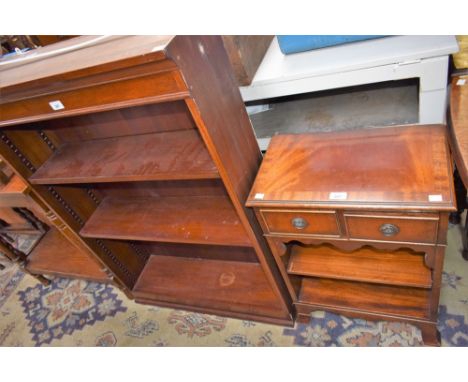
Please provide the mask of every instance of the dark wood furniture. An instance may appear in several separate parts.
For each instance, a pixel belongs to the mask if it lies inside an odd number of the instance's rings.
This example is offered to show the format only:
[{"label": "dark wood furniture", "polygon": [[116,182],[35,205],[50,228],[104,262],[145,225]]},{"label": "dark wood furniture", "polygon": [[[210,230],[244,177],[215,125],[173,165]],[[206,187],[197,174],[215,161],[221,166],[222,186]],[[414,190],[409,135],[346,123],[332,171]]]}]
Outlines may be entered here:
[{"label": "dark wood furniture", "polygon": [[[59,54],[50,51],[52,46],[35,50],[37,59],[3,66],[0,76],[1,95],[0,114],[0,152],[42,202],[51,222],[76,245],[91,252],[116,285],[137,301],[289,325],[292,324],[292,300],[252,211],[244,206],[262,157],[230,66],[221,36],[116,36],[99,39],[84,36],[61,43],[61,47],[93,40],[93,44]],[[35,266],[47,271],[49,258],[45,258]],[[65,259],[61,263],[64,273],[69,268]],[[51,55],[41,60],[44,49]]]},{"label": "dark wood furniture", "polygon": [[[48,284],[48,276],[56,276],[88,279],[101,282],[110,282],[109,278],[91,253],[83,248],[79,248],[68,241],[55,226],[49,227],[44,222],[48,220],[41,207],[41,202],[35,199],[35,194],[19,176],[14,174],[6,184],[0,185],[0,221],[3,226],[0,230],[0,244],[2,252],[7,256],[9,260],[18,263],[22,270],[32,275],[44,284]],[[20,235],[27,242],[32,244],[23,249],[16,244],[21,240]]]},{"label": "dark wood furniture", "polygon": [[[0,157],[0,166],[2,175],[0,185],[0,256],[18,264],[24,269],[26,263],[27,255],[17,245],[19,235],[27,235],[28,241],[27,249],[31,251],[47,231],[48,227],[33,213],[34,205],[28,196],[28,187],[19,177],[14,174],[6,163]],[[37,278],[42,282],[47,283],[46,279],[41,276]],[[0,271],[5,268],[3,264],[0,264]]]},{"label": "dark wood furniture", "polygon": [[268,48],[273,40],[274,36],[270,35],[226,35],[222,37],[224,45],[229,57],[237,82],[238,86],[247,86],[251,84],[256,72],[262,61]]},{"label": "dark wood furniture", "polygon": [[6,183],[0,184],[0,236],[8,240],[11,235],[33,235],[38,237],[38,240],[47,232],[49,228],[45,223],[40,211],[35,203],[30,196],[28,187],[18,176],[13,173]]},{"label": "dark wood furniture", "polygon": [[[461,226],[461,215],[464,210],[468,208],[467,198],[468,176],[468,75],[453,76],[451,84],[450,106],[449,117],[450,145],[456,168],[454,174],[455,187],[456,191],[457,211],[451,215],[451,222]],[[462,240],[463,244],[462,255],[465,260],[468,260],[468,213],[465,220],[464,228],[462,228]]]},{"label": "dark wood furniture", "polygon": [[8,165],[4,162],[2,158],[0,158],[0,187],[1,187],[9,183],[10,179],[13,177],[14,173]]},{"label": "dark wood furniture", "polygon": [[342,132],[275,136],[268,149],[246,204],[254,208],[295,305],[299,320],[308,320],[312,310],[327,310],[341,314],[369,319],[405,321],[420,327],[425,344],[437,346],[440,342],[436,324],[449,212],[454,210],[454,194],[450,160],[445,126],[439,125],[386,127]]}]

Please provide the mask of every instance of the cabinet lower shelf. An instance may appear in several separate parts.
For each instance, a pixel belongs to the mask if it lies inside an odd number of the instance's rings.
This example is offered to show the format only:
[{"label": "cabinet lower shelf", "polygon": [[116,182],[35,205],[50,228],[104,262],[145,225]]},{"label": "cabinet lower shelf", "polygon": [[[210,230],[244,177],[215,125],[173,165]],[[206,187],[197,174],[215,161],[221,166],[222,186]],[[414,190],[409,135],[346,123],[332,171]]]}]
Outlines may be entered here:
[{"label": "cabinet lower shelf", "polygon": [[301,288],[296,305],[300,313],[307,314],[314,310],[329,310],[344,313],[356,313],[373,315],[383,317],[399,317],[426,320],[430,319],[430,291],[425,289],[396,286],[378,285],[358,282],[312,278],[303,278]]},{"label": "cabinet lower shelf", "polygon": [[27,270],[34,274],[39,274],[54,275],[63,277],[80,278],[101,282],[108,282],[109,279],[96,262],[91,259],[91,256],[81,251],[73,245],[55,228],[51,228],[28,256],[28,260],[26,266]]},{"label": "cabinet lower shelf", "polygon": [[344,252],[332,246],[326,245],[315,247],[306,247],[295,245],[291,247],[291,255],[289,260],[288,269],[289,274],[366,282],[373,283],[428,288],[432,286],[431,270],[424,265],[424,255],[410,250],[401,250],[389,252],[364,247],[351,252]]},{"label": "cabinet lower shelf", "polygon": [[291,323],[291,319],[286,311],[282,309],[278,299],[268,283],[260,265],[256,263],[213,260],[152,255],[148,261],[133,290],[136,300],[142,302],[184,308],[191,310],[207,310],[213,313],[235,315],[239,317],[249,317],[271,322]]}]

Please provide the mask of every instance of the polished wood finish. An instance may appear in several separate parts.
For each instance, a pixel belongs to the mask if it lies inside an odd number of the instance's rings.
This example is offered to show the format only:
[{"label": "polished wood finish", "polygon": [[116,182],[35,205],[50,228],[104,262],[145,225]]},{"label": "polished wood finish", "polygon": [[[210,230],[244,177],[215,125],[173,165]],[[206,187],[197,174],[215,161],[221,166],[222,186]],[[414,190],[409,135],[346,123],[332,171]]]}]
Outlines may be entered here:
[{"label": "polished wood finish", "polygon": [[[134,99],[137,94],[142,100],[136,104],[145,104],[153,102],[161,102],[182,99],[188,95],[187,91],[178,72],[174,71],[154,74],[144,77],[121,81],[119,93],[114,92],[114,86],[111,82],[80,90],[81,96],[77,98],[75,92],[63,92],[52,96],[48,95],[8,103],[0,105],[0,113],[8,122],[4,123],[0,120],[0,126],[42,120],[111,109],[119,107],[123,107],[135,102]],[[56,112],[49,105],[58,99],[64,105],[64,109]]]},{"label": "polished wood finish", "polygon": [[[299,207],[311,205],[353,207],[388,209],[415,208],[419,210],[451,211],[454,201],[451,168],[448,161],[449,153],[446,141],[446,128],[441,125],[408,126],[365,129],[333,133],[290,135],[281,135],[273,137],[249,198],[259,205],[295,206]],[[347,192],[346,200],[330,200],[330,192]],[[434,201],[429,201],[429,195],[438,195]],[[256,193],[264,195],[262,199],[255,199]],[[286,158],[290,158],[279,163],[275,158]],[[297,153],[291,158],[290,152]]]},{"label": "polished wood finish", "polygon": [[5,184],[0,184],[0,207],[5,207],[9,208],[14,207],[31,207],[32,205],[31,199],[28,196],[29,189],[26,183],[22,181],[20,177],[15,175]]},{"label": "polished wood finish", "polygon": [[35,198],[35,194],[19,176],[14,175],[7,184],[0,186],[0,220],[9,222],[9,232],[17,234],[38,235],[38,240],[29,253],[17,255],[15,258],[23,270],[37,278],[42,282],[47,284],[47,279],[42,275],[58,275],[62,277],[87,279],[102,282],[107,282],[111,280],[91,253],[74,245],[55,227],[49,227],[41,220],[48,221],[48,217],[42,209],[40,204]]},{"label": "polished wood finish", "polygon": [[379,251],[366,246],[352,252],[344,252],[332,246],[326,245],[308,248],[294,244],[291,249],[291,253],[287,270],[289,274],[356,281],[382,284],[411,286],[429,289],[432,285],[432,278],[430,269],[425,266],[423,254],[408,250],[386,251]]},{"label": "polished wood finish", "polygon": [[451,82],[450,105],[450,111],[449,115],[450,119],[449,127],[450,137],[450,145],[457,169],[466,187],[468,184],[468,75],[463,76],[457,76],[453,77]]},{"label": "polished wood finish", "polygon": [[28,256],[26,264],[26,269],[34,274],[56,275],[61,277],[74,278],[81,278],[101,282],[108,282],[109,278],[106,274],[91,257],[92,255],[85,253],[74,246],[56,229],[52,228],[42,239],[34,249]]},{"label": "polished wood finish", "polygon": [[225,312],[224,315],[229,315],[230,311],[238,312],[247,311],[253,314],[280,319],[284,317],[284,309],[278,304],[274,293],[264,278],[260,265],[256,263],[235,262],[206,260],[166,256],[151,256],[134,289],[137,302],[139,298],[155,299],[154,303],[165,302],[181,304],[187,306],[193,306],[213,308]]},{"label": "polished wood finish", "polygon": [[222,36],[223,42],[229,57],[237,82],[239,86],[245,86],[250,85],[259,66],[274,36],[251,35],[225,35],[227,36]]},{"label": "polished wood finish", "polygon": [[39,124],[48,137],[58,146],[68,143],[73,143],[100,139],[133,136],[144,134],[171,132],[196,129],[196,125],[183,99],[178,101],[148,104],[99,112],[43,121]]},{"label": "polished wood finish", "polygon": [[250,246],[250,241],[228,198],[211,196],[207,197],[199,196],[193,197],[180,197],[126,198],[107,198],[103,200],[97,209],[80,232],[83,237],[135,240],[207,244]]},{"label": "polished wood finish", "polygon": [[[468,82],[468,75],[453,77],[451,83],[449,123],[450,146],[456,167],[456,171],[454,175],[456,188],[458,212],[454,215],[453,222],[457,224],[461,222],[460,216],[465,208],[468,206],[467,199],[468,175]],[[462,229],[462,236],[463,244],[462,255],[465,260],[468,260],[468,214],[464,226]]]},{"label": "polished wood finish", "polygon": [[386,286],[372,285],[347,281],[309,278],[303,279],[299,300],[306,301],[305,305],[312,305],[316,308],[326,309],[329,307],[339,308],[345,310],[357,310],[365,312],[378,313],[385,315],[392,316],[410,317],[416,319],[426,319],[429,314],[429,303],[430,292],[425,289],[413,288],[406,288],[394,286]]},{"label": "polished wood finish", "polygon": [[[362,239],[422,243],[437,243],[437,238],[438,224],[439,218],[437,214],[433,216],[427,217],[397,216],[391,216],[383,214],[379,215],[364,214],[360,213],[344,213],[346,228],[349,238],[354,239]],[[379,229],[386,224],[391,224],[399,230],[391,235],[385,234]]]},{"label": "polished wood finish", "polygon": [[[228,70],[229,60],[225,50],[220,43],[222,38],[216,36],[191,38],[187,39],[177,36],[167,52],[183,71],[186,82],[191,91],[192,98],[187,100],[187,104],[195,120],[205,143],[218,169],[224,184],[236,211],[250,239],[267,278],[276,293],[289,309],[292,302],[280,273],[265,240],[261,239],[262,231],[255,219],[253,211],[246,208],[245,203],[262,159],[262,155],[233,74]],[[231,121],[227,129],[225,119]],[[205,66],[207,58],[211,65]],[[191,52],[184,56],[183,52]]]},{"label": "polished wood finish", "polygon": [[462,257],[466,260],[468,260],[468,214],[465,214],[465,221],[463,226],[462,223],[462,217],[463,211],[468,208],[467,189],[462,180],[460,176],[459,172],[457,168],[455,168],[454,175],[454,180],[456,197],[457,205],[457,211],[451,213],[449,219],[451,223],[455,225],[459,225],[461,231],[462,245]]},{"label": "polished wood finish", "polygon": [[208,245],[201,244],[197,245],[193,244],[171,243],[164,242],[146,242],[144,243],[135,243],[135,245],[140,246],[148,253],[152,255],[163,256],[171,256],[191,258],[230,261],[259,263],[254,249],[251,247]]},{"label": "polished wood finish", "polygon": [[34,184],[55,184],[101,182],[137,181],[157,180],[215,178],[219,176],[217,170],[197,132],[193,130],[180,131],[101,139],[83,142],[68,143],[59,148],[55,153],[29,180]]},{"label": "polished wood finish", "polygon": [[0,188],[4,185],[9,183],[10,179],[13,177],[14,173],[8,165],[7,165],[0,156]]},{"label": "polished wood finish", "polygon": [[425,344],[440,345],[440,337],[437,331],[437,314],[449,212],[454,211],[454,188],[451,176],[451,164],[444,125],[404,126],[342,132],[276,136],[271,142],[247,202],[255,211],[296,308],[299,320],[306,321],[313,310],[324,309],[341,314],[371,319],[403,321],[420,326]]},{"label": "polished wood finish", "polygon": [[[289,210],[270,210],[262,209],[260,212],[269,233],[274,234],[289,234],[287,233],[302,235],[322,235],[339,236],[339,229],[337,217],[335,211],[303,211],[297,210],[293,211]],[[303,219],[305,227],[295,227],[293,223],[293,219]]]},{"label": "polished wood finish", "polygon": [[[0,79],[0,87],[13,90],[13,87],[22,84],[23,89],[31,89],[32,81],[39,81],[38,86],[46,83],[46,79],[52,78],[54,81],[71,79],[91,74],[106,72],[109,68],[104,64],[119,63],[127,66],[150,61],[156,57],[148,57],[148,53],[152,51],[152,56],[163,57],[162,51],[172,38],[172,36],[80,36],[80,37],[62,42],[25,53],[22,60],[10,62],[3,67]],[[117,44],[124,47],[121,49],[116,49]],[[67,54],[61,54],[64,49],[68,50]],[[24,64],[27,58],[27,65]]]},{"label": "polished wood finish", "polygon": [[[91,252],[108,276],[130,297],[135,297],[142,276],[149,271],[155,258],[171,255],[174,268],[185,258],[196,259],[202,267],[211,268],[212,262],[253,269],[254,294],[246,297],[246,304],[238,299],[227,304],[203,303],[202,299],[184,299],[180,293],[170,302],[170,306],[279,323],[292,323],[292,300],[253,213],[244,204],[262,158],[256,139],[231,69],[227,54],[220,36],[128,36],[103,38],[88,44],[93,38],[80,38],[83,45],[61,53],[45,48],[36,49],[37,59],[9,63],[1,68],[0,133],[0,152],[24,180],[30,182],[32,190],[42,202],[52,224],[79,248]],[[160,285],[153,285],[139,301],[166,303]],[[185,276],[174,271],[172,285],[186,283]],[[269,294],[267,307],[250,303],[257,297],[261,302],[263,293]],[[53,101],[60,101],[64,106],[55,111]],[[183,245],[193,246],[193,256]],[[157,279],[144,279],[149,283],[157,283]],[[223,289],[211,292],[223,296]],[[44,52],[51,55],[42,60]],[[209,244],[217,249],[206,249]]]}]

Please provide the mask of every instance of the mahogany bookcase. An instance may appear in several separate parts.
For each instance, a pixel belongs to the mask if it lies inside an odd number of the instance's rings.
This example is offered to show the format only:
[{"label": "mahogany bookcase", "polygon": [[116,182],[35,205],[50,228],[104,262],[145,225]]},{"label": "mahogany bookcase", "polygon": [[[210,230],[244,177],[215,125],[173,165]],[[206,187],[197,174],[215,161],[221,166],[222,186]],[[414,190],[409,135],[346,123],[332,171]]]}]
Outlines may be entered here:
[{"label": "mahogany bookcase", "polygon": [[[221,38],[217,36],[135,36],[100,38],[84,36],[43,48],[0,67],[0,153],[43,203],[50,221],[75,245],[92,253],[108,276],[129,296],[140,302],[281,324],[292,324],[292,300],[252,211],[243,207],[262,158]],[[64,262],[68,254],[58,251],[48,256],[52,268],[54,262]]]}]

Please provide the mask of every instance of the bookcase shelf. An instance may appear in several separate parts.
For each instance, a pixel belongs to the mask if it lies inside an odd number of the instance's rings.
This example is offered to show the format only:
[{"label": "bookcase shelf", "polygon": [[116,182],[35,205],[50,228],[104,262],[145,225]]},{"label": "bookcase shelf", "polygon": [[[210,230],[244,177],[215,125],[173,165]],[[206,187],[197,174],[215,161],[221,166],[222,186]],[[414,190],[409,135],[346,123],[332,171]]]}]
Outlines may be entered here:
[{"label": "bookcase shelf", "polygon": [[34,184],[58,184],[136,181],[198,179],[220,178],[218,172],[197,132],[192,130],[177,131],[108,138],[85,141],[64,143],[30,178],[30,182]]},{"label": "bookcase shelf", "polygon": [[32,274],[40,274],[55,275],[63,277],[83,278],[100,282],[107,282],[110,280],[98,264],[89,257],[91,256],[83,252],[70,243],[57,229],[52,227],[28,256],[26,267]]},{"label": "bookcase shelf", "polygon": [[[229,312],[230,316],[238,317],[236,312],[249,311],[260,316],[278,317],[279,312],[272,309],[276,297],[264,278],[261,267],[258,263],[199,259],[168,256],[151,256],[133,289],[137,301],[159,305],[183,308],[187,306],[197,306],[212,313],[218,313]],[[276,324],[285,322],[276,317]]]},{"label": "bookcase shelf", "polygon": [[149,197],[125,198],[109,197],[105,198],[79,233],[86,238],[102,238],[126,240],[155,241],[202,244],[210,244],[240,246],[251,246],[250,241],[228,198],[221,196],[187,196],[183,197]]}]

